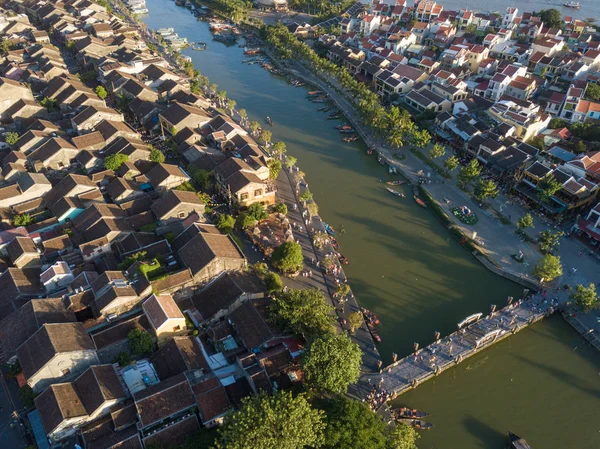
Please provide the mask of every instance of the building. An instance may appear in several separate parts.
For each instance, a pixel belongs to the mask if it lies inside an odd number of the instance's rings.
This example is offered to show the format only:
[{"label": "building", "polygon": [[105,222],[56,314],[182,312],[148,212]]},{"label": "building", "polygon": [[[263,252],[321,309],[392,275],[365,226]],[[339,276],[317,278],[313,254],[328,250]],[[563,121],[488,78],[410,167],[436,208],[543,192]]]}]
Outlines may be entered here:
[{"label": "building", "polygon": [[162,198],[153,203],[151,209],[156,217],[162,225],[167,225],[180,222],[195,213],[201,220],[204,216],[205,206],[200,200],[195,192],[173,190],[169,190]]},{"label": "building", "polygon": [[159,295],[153,294],[142,303],[142,307],[155,334],[159,343],[171,337],[185,335],[187,332],[185,317],[173,299],[170,294],[161,294]]}]

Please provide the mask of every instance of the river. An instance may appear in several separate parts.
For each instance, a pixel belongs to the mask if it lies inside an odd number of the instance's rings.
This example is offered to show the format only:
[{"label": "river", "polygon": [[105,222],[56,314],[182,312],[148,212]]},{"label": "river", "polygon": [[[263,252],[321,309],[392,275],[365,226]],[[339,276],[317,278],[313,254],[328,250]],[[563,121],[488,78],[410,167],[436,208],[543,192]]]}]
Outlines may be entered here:
[{"label": "river", "polygon": [[[212,40],[206,23],[197,21],[186,9],[176,6],[172,0],[146,0],[150,13],[144,19],[150,29],[173,26],[177,33],[191,42],[208,42],[208,50],[201,52],[187,50],[183,53],[191,56],[197,69],[207,76],[248,112],[251,119],[263,122],[267,115],[273,119],[273,141],[282,140],[287,144],[288,153],[296,157],[318,204],[322,218],[336,228],[344,225],[345,233],[339,237],[342,252],[351,261],[345,270],[359,303],[374,311],[382,322],[382,343],[379,348],[386,364],[390,362],[392,351],[404,356],[410,352],[414,341],[424,345],[432,341],[434,330],[446,334],[454,330],[458,321],[475,312],[488,312],[491,304],[504,305],[508,296],[517,296],[522,288],[489,272],[451,238],[444,228],[428,211],[418,208],[413,201],[393,197],[385,191],[380,181],[389,179],[388,174],[360,143],[345,144],[333,127],[337,122],[328,120],[317,110],[320,105],[307,102],[307,88],[295,88],[256,65],[240,64],[246,58],[237,46],[228,47]],[[501,382],[517,369],[527,372],[528,364],[516,357],[510,365],[500,364],[492,374],[476,370],[464,377],[457,369],[447,374],[456,378],[452,387],[453,393],[468,392],[473,381],[479,386]],[[490,423],[497,435],[505,433],[504,412],[497,411],[498,404],[487,402],[484,397],[473,397],[463,403],[457,415],[488,413]],[[549,395],[544,402],[532,401],[525,406],[526,415],[536,415],[555,428],[560,426],[560,415],[551,414],[552,408],[570,407],[568,402],[556,400]],[[453,436],[462,448],[476,448],[478,440],[465,425],[444,421],[439,414],[436,427],[452,427]],[[436,404],[436,411],[456,406],[451,401],[437,402],[437,393],[429,391],[426,383],[412,394],[411,403]],[[572,370],[589,374],[594,361],[588,353],[574,352]],[[444,443],[448,434],[435,428],[423,441],[428,447],[451,448],[458,446]],[[550,334],[570,331],[560,319],[556,322],[534,327]],[[555,376],[543,380],[549,392],[563,387],[562,381]],[[540,421],[524,419],[519,427],[524,435]],[[520,346],[533,345],[535,333],[519,335]],[[543,350],[559,353],[559,342],[548,338]],[[536,376],[524,374],[520,384],[537,383]],[[557,370],[563,367],[559,358],[552,362]],[[586,376],[588,383],[597,382],[598,377]],[[510,407],[510,399],[507,394],[502,405]],[[579,447],[584,448],[589,441],[583,440]],[[596,408],[600,404],[596,396]]]}]

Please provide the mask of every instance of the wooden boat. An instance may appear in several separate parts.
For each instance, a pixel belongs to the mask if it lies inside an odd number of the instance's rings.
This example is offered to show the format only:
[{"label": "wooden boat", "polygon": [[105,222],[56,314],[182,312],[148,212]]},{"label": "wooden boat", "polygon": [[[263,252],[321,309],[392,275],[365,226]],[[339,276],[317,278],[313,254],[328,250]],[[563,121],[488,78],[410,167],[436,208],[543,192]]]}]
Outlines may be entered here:
[{"label": "wooden boat", "polygon": [[318,91],[309,91],[308,94],[309,96],[313,96],[322,94],[324,92],[316,90]]},{"label": "wooden boat", "polygon": [[333,120],[341,118],[341,113],[332,113],[334,114],[330,114],[327,118],[329,120]]},{"label": "wooden boat", "polygon": [[425,412],[416,409],[412,409],[405,407],[401,407],[393,410],[394,414],[399,418],[414,419],[420,419],[429,416],[429,414]]},{"label": "wooden boat", "polygon": [[404,193],[400,192],[397,191],[388,187],[386,187],[386,190],[394,195],[402,198],[405,197]]},{"label": "wooden boat", "polygon": [[354,136],[350,137],[345,137],[341,140],[347,143],[350,143],[355,141],[359,139],[359,137],[357,136]]},{"label": "wooden boat", "polygon": [[332,236],[335,236],[336,234],[335,230],[329,225],[327,223],[323,222],[324,227],[327,233]]},{"label": "wooden boat", "polygon": [[380,156],[379,155],[377,161],[378,159],[378,161],[381,165],[385,165],[385,160]]},{"label": "wooden boat", "polygon": [[433,428],[435,426],[431,423],[427,422],[417,419],[410,419],[400,418],[396,420],[399,422],[405,423],[417,429],[426,430]]},{"label": "wooden boat", "polygon": [[419,197],[420,193],[418,187],[415,185],[413,185],[413,194],[415,197]]},{"label": "wooden boat", "polygon": [[526,441],[526,440],[509,431],[508,433],[509,443],[507,447],[509,449],[531,449],[531,447]]},{"label": "wooden boat", "polygon": [[247,55],[255,55],[260,53],[262,49],[258,48],[247,48],[244,50],[244,54]]},{"label": "wooden boat", "polygon": [[580,9],[580,4],[579,2],[571,1],[563,4],[564,7],[576,9]]},{"label": "wooden boat", "polygon": [[376,344],[377,343],[381,343],[381,338],[377,329],[373,323],[367,321],[366,323],[367,327],[373,338]]},{"label": "wooden boat", "polygon": [[407,181],[397,180],[393,181],[389,181],[385,183],[388,185],[395,186],[399,186],[404,184],[408,182]]},{"label": "wooden boat", "polygon": [[265,120],[266,120],[266,121],[271,127],[273,124],[273,123],[270,117],[268,115]]},{"label": "wooden boat", "polygon": [[369,148],[370,149],[366,149],[368,150],[366,151],[368,155],[372,155],[373,154],[373,150]]},{"label": "wooden boat", "polygon": [[337,130],[341,133],[355,133],[355,130],[352,128],[348,129],[343,129]]},{"label": "wooden boat", "polygon": [[414,195],[414,199],[416,203],[420,206],[424,208],[427,208],[427,206],[419,197],[415,196]]},{"label": "wooden boat", "polygon": [[329,109],[327,106],[324,106],[317,109],[320,112],[324,112]]},{"label": "wooden boat", "polygon": [[191,49],[197,51],[202,51],[207,49],[207,44],[203,42],[198,42],[196,43],[192,43],[191,45]]},{"label": "wooden boat", "polygon": [[336,255],[340,263],[345,264],[349,264],[349,262],[347,258],[338,252]]}]

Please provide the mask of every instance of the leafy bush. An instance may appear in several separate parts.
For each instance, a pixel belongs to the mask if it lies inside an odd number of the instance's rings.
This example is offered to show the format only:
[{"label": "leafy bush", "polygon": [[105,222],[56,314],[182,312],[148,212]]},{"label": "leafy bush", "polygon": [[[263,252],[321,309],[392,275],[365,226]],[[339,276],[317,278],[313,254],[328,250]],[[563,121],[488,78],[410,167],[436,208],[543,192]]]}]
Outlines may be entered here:
[{"label": "leafy bush", "polygon": [[152,336],[147,332],[137,328],[132,330],[128,334],[128,339],[130,350],[136,355],[140,357],[145,355],[151,352],[153,348],[153,343]]},{"label": "leafy bush", "polygon": [[107,156],[104,160],[104,166],[105,168],[113,171],[117,171],[121,166],[124,163],[128,160],[128,156],[122,153],[118,153],[113,155]]}]

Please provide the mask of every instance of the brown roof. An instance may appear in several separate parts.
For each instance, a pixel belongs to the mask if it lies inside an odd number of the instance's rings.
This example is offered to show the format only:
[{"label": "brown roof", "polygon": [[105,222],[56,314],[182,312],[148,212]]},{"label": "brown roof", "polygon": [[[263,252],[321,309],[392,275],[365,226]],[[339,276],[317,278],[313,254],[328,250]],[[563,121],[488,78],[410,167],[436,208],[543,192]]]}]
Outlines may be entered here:
[{"label": "brown roof", "polygon": [[73,382],[86,409],[88,414],[92,414],[107,401],[124,399],[127,395],[121,383],[113,366],[111,365],[96,365],[90,367]]},{"label": "brown roof", "polygon": [[203,423],[206,423],[222,415],[231,408],[227,395],[223,387],[217,379],[209,379],[208,380],[201,382],[193,387],[201,417]]},{"label": "brown roof", "polygon": [[49,361],[57,354],[64,353],[96,349],[93,342],[87,333],[84,327],[81,323],[64,323],[60,324],[45,324],[38,330],[24,343],[17,350],[17,355],[24,374],[26,378],[30,378],[35,374]]},{"label": "brown roof", "polygon": [[40,273],[40,269],[32,268],[19,269],[10,267],[0,275],[0,320],[6,318],[29,298],[38,296],[45,293],[39,279]]},{"label": "brown roof", "polygon": [[167,418],[176,413],[195,406],[195,398],[185,375],[181,374],[173,377],[151,386],[133,395],[140,420],[140,427],[144,428],[152,424]]},{"label": "brown roof", "polygon": [[81,435],[85,449],[141,449],[143,448],[137,428],[134,426],[129,426],[125,428],[118,428],[111,418],[111,416],[105,416],[92,422],[81,428]]},{"label": "brown roof", "polygon": [[236,259],[243,260],[244,256],[233,240],[230,235],[214,234],[200,232],[179,250],[179,254],[185,265],[189,267],[193,274],[197,273],[207,266],[210,262],[217,258]]},{"label": "brown roof", "polygon": [[182,447],[188,437],[197,432],[201,428],[195,415],[192,415],[151,435],[143,439],[146,448],[151,447],[167,447],[171,448],[176,447]]},{"label": "brown roof", "polygon": [[192,204],[198,206],[202,206],[203,204],[200,200],[195,192],[174,190],[170,190],[160,199],[152,204],[152,210],[157,218],[161,218],[167,214],[179,205],[183,203],[188,204]]},{"label": "brown roof", "polygon": [[87,412],[81,401],[73,384],[71,383],[58,383],[50,386],[35,399],[35,405],[47,434],[53,431],[66,419],[81,417],[86,416]]},{"label": "brown roof", "polygon": [[171,176],[179,177],[183,178],[188,179],[185,173],[176,165],[161,163],[159,163],[146,174],[152,186],[156,187]]},{"label": "brown roof", "polygon": [[156,330],[159,328],[169,319],[184,319],[184,316],[173,299],[170,294],[164,294],[158,295],[152,294],[143,304],[143,308],[150,322]]},{"label": "brown roof", "polygon": [[42,241],[42,243],[44,250],[44,254],[47,255],[55,253],[73,247],[73,245],[68,235],[61,235],[57,237]]},{"label": "brown roof", "polygon": [[252,301],[248,301],[232,312],[229,317],[239,337],[247,349],[250,349],[258,347],[273,337],[273,334],[270,327],[254,305]]},{"label": "brown roof", "polygon": [[165,291],[170,289],[193,281],[192,275],[189,269],[187,268],[174,273],[173,273],[166,277],[166,278],[155,281],[152,284],[155,291],[159,292]]},{"label": "brown roof", "polygon": [[49,298],[45,299],[33,299],[15,311],[0,323],[0,343],[6,360],[15,355],[18,347],[22,344],[42,326],[48,323],[64,323],[76,321],[75,315],[67,310],[64,305],[61,298]]},{"label": "brown roof", "polygon": [[93,146],[104,145],[105,141],[101,133],[96,131],[80,136],[73,137],[72,141],[76,148],[81,150],[86,149]]},{"label": "brown roof", "polygon": [[26,237],[16,237],[13,241],[8,244],[6,249],[10,258],[13,263],[20,257],[25,254],[33,254],[37,255],[37,248],[32,238]]},{"label": "brown roof", "polygon": [[91,335],[91,337],[99,350],[120,342],[126,340],[130,331],[135,329],[146,330],[150,328],[146,315],[141,315],[125,321],[119,322]]},{"label": "brown roof", "polygon": [[126,401],[118,404],[112,407],[110,411],[110,415],[115,428],[118,429],[123,428],[136,423],[137,421],[137,412],[135,406],[132,399],[127,399]]},{"label": "brown roof", "polygon": [[209,367],[207,362],[198,343],[194,337],[188,336],[176,337],[166,342],[152,357],[152,362],[160,378],[164,379],[189,371],[203,369],[208,371]]},{"label": "brown roof", "polygon": [[192,301],[195,307],[200,313],[204,320],[208,320],[221,310],[226,309],[234,303],[239,298],[245,293],[237,284],[232,276],[227,271],[211,282],[199,292],[192,297]]}]

